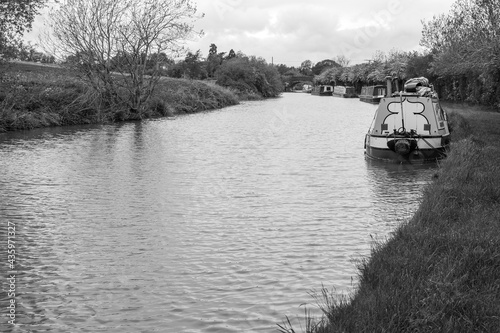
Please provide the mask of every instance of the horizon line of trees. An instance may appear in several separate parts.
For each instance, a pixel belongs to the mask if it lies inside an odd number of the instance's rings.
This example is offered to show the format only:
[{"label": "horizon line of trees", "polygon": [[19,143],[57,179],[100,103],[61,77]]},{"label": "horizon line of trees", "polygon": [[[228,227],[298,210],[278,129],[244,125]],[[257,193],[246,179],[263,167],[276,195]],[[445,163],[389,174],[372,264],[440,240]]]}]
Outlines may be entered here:
[{"label": "horizon line of trees", "polygon": [[277,97],[283,90],[283,85],[280,74],[276,68],[272,65],[267,63],[265,59],[255,56],[248,56],[240,51],[236,52],[232,49],[226,54],[226,52],[218,52],[216,44],[211,43],[208,56],[205,60],[200,50],[193,53],[189,51],[184,60],[170,65],[166,70],[165,74],[170,77],[206,80],[204,79],[213,80],[219,85],[236,90],[239,94],[252,95],[256,94],[265,98],[270,97]]}]

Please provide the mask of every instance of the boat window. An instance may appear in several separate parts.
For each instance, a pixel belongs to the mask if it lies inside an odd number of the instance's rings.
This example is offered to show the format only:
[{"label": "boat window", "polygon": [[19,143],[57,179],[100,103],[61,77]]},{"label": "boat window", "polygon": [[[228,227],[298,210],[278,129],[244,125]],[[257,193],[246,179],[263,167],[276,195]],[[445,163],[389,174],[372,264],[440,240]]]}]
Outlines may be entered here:
[{"label": "boat window", "polygon": [[377,90],[376,95],[380,96],[383,95],[385,96],[385,93],[386,89],[384,88],[379,87]]},{"label": "boat window", "polygon": [[439,103],[438,103],[436,104],[435,105],[435,110],[438,122],[439,128],[443,128],[444,126],[444,121],[446,120],[446,116],[444,111],[441,107]]},{"label": "boat window", "polygon": [[435,111],[436,109],[436,114],[439,121],[444,121],[445,119],[444,111],[439,104],[436,104]]}]

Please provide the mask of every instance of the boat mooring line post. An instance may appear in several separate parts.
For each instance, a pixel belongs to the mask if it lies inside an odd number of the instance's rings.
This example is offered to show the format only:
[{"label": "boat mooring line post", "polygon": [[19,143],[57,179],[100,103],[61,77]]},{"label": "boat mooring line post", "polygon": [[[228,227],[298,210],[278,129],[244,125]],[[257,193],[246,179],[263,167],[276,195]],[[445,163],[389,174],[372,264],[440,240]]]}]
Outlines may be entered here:
[{"label": "boat mooring line post", "polygon": [[402,125],[403,131],[406,131],[404,121],[404,114],[403,110],[402,97],[402,91],[400,91],[400,99],[401,109]]}]

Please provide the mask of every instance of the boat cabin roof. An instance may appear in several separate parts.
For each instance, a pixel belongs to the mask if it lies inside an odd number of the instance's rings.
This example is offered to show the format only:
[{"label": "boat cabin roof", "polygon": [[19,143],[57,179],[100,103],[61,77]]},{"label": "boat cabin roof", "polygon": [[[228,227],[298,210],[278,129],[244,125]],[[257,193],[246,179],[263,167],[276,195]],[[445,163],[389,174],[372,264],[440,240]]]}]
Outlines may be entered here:
[{"label": "boat cabin roof", "polygon": [[413,131],[420,135],[439,135],[443,131],[448,131],[445,112],[441,107],[436,96],[422,96],[418,93],[413,93],[399,94],[397,96],[382,98],[376,111],[370,131],[376,135],[388,135],[403,129],[407,132]]}]

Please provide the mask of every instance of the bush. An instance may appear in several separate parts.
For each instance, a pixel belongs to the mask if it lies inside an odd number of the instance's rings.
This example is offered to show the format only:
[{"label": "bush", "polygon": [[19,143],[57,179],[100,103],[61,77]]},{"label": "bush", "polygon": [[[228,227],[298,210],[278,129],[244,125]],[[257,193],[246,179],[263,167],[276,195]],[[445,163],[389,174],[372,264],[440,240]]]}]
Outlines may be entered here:
[{"label": "bush", "polygon": [[240,95],[250,95],[258,94],[264,98],[271,97],[276,97],[280,95],[283,90],[283,85],[281,81],[279,73],[276,68],[266,63],[265,60],[254,57],[239,56],[224,62],[217,70],[215,74],[219,85],[237,90]]}]

